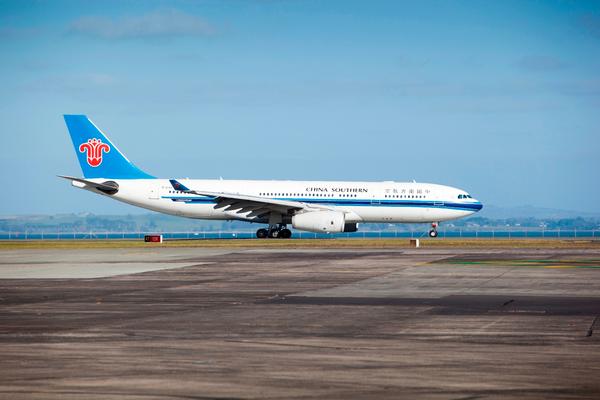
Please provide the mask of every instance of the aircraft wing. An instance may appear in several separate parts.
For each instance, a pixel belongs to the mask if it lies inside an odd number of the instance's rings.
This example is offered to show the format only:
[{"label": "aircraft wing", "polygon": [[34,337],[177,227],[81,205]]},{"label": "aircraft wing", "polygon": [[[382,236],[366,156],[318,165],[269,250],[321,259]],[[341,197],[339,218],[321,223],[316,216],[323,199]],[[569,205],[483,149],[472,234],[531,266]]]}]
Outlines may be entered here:
[{"label": "aircraft wing", "polygon": [[217,203],[214,208],[218,209],[222,208],[226,211],[234,211],[241,214],[250,212],[246,217],[250,218],[257,217],[262,217],[272,212],[291,215],[300,210],[313,210],[317,209],[324,210],[329,210],[329,207],[311,205],[297,201],[282,200],[266,198],[255,196],[222,192],[214,192],[190,189],[176,180],[171,179],[170,182],[174,189],[186,193],[210,197],[214,198]]}]

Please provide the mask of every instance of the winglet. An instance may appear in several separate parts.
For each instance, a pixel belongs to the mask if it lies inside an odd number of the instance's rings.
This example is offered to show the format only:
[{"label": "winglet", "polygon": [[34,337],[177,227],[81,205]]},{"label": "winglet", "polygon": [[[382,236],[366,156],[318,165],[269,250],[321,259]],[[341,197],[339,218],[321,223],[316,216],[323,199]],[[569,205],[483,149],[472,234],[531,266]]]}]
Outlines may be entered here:
[{"label": "winglet", "polygon": [[182,191],[186,192],[191,191],[191,190],[181,183],[174,179],[170,179],[169,181],[173,188],[178,191]]}]

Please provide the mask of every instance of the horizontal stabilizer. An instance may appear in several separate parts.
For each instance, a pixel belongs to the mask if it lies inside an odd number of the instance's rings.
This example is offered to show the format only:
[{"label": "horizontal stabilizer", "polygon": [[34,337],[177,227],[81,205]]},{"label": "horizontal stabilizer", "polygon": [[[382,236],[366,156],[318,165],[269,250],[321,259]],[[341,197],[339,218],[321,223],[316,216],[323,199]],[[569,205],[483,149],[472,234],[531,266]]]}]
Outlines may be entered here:
[{"label": "horizontal stabilizer", "polygon": [[116,182],[112,181],[108,181],[100,183],[91,181],[86,179],[68,176],[64,176],[58,175],[58,177],[70,180],[73,182],[77,182],[84,185],[98,190],[104,193],[109,194],[114,194],[118,192],[120,186]]}]

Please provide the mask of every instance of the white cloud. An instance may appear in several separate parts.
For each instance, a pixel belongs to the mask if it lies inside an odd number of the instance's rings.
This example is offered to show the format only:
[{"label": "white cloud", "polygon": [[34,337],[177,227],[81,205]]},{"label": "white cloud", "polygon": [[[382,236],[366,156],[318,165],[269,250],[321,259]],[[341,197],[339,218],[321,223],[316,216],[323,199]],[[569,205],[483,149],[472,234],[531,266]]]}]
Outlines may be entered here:
[{"label": "white cloud", "polygon": [[132,16],[115,19],[97,16],[84,16],[72,22],[69,31],[75,33],[98,38],[114,40],[121,39],[143,39],[191,36],[206,36],[214,33],[214,28],[202,18],[173,9],[169,10],[161,10],[138,16]]}]

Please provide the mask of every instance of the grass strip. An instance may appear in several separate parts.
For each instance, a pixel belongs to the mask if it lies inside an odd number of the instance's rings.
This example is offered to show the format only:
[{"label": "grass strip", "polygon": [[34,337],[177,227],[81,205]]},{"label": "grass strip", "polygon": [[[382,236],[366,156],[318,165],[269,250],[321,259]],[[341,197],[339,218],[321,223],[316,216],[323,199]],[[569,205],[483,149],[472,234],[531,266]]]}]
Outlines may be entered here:
[{"label": "grass strip", "polygon": [[[139,239],[127,240],[48,240],[0,241],[0,250],[41,249],[61,249],[136,248],[177,247],[206,248],[249,248],[253,249],[268,248],[294,249],[305,248],[339,249],[348,248],[393,249],[405,249],[410,248],[409,239],[401,238],[379,238],[355,239],[341,238],[339,239],[206,239],[182,240],[168,240],[160,244],[156,243],[146,243]],[[600,240],[560,239],[479,239],[475,238],[459,239],[420,239],[421,248],[496,248],[519,249],[543,249],[560,248],[587,249],[591,248],[600,249]]]}]

